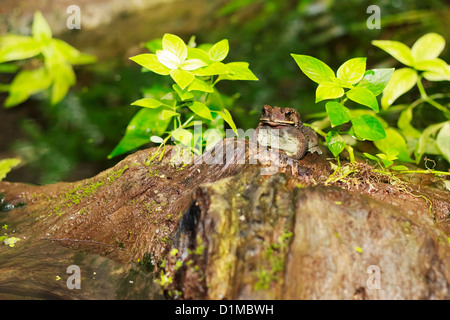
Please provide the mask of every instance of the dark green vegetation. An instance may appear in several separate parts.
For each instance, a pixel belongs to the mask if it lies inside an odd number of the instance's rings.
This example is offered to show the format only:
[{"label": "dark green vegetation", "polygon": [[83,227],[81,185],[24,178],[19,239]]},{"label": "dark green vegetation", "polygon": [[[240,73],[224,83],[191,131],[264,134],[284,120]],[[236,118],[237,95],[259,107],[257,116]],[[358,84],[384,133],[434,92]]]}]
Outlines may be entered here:
[{"label": "dark green vegetation", "polygon": [[[43,183],[65,180],[76,180],[92,175],[117,162],[124,155],[108,160],[106,156],[119,154],[113,150],[133,125],[140,126],[140,132],[123,151],[131,152],[133,148],[151,146],[150,136],[167,137],[178,128],[179,138],[188,136],[183,125],[193,115],[205,119],[205,128],[222,128],[223,121],[216,117],[221,111],[228,126],[246,129],[257,126],[261,105],[268,104],[296,108],[303,115],[303,120],[325,136],[321,143],[328,145],[335,156],[346,149],[351,158],[352,150],[366,153],[370,159],[380,159],[385,167],[404,169],[403,164],[416,162],[424,169],[448,171],[448,111],[449,91],[448,81],[426,73],[446,69],[442,61],[449,61],[449,51],[435,35],[433,45],[426,43],[419,47],[435,49],[424,53],[428,58],[421,61],[414,58],[416,40],[429,33],[449,39],[448,17],[449,7],[440,1],[405,1],[393,3],[385,0],[375,4],[381,8],[381,29],[368,29],[366,22],[370,15],[366,13],[368,3],[357,1],[335,2],[234,0],[222,3],[210,19],[218,21],[214,28],[195,30],[195,41],[200,49],[204,43],[218,44],[227,61],[247,61],[259,82],[223,81],[219,85],[222,109],[205,102],[218,97],[211,90],[211,83],[203,84],[192,99],[184,95],[190,93],[184,77],[177,76],[165,77],[151,72],[143,73],[136,64],[113,61],[101,61],[76,68],[77,82],[75,86],[72,65],[78,61],[67,59],[56,68],[46,62],[58,52],[65,52],[64,57],[73,57],[75,51],[64,45],[68,51],[35,50],[34,54],[16,58],[31,58],[23,62],[2,64],[3,77],[1,83],[18,83],[19,71],[29,75],[49,69],[52,73],[44,74],[38,88],[31,88],[32,98],[13,109],[2,110],[2,120],[7,122],[0,148],[21,157],[23,166],[8,175],[9,180]],[[290,54],[314,57],[336,71],[347,61],[364,63],[364,70],[386,70],[383,74],[367,71],[356,83],[378,79],[384,86],[392,68],[396,69],[391,79],[408,82],[396,92],[391,84],[387,86],[387,93],[372,92],[379,101],[356,94],[354,88],[346,88],[345,101],[327,96],[316,97],[317,84],[309,80],[298,68]],[[169,102],[170,108],[149,109],[130,105],[134,101],[146,98],[159,100],[170,91],[176,92],[176,99]],[[4,95],[4,105],[11,106],[27,97],[12,87],[1,86],[10,93]],[[50,43],[59,43],[44,27],[32,35]],[[158,41],[146,42],[164,35],[160,34],[142,39],[150,53],[160,49]],[[190,48],[193,43],[191,34],[178,34]],[[405,47],[385,40],[401,42],[411,49],[410,54]],[[59,102],[64,90],[73,85],[66,96]],[[402,47],[393,53],[388,45]],[[164,109],[167,119],[158,119]],[[174,86],[174,81],[181,88],[186,84],[185,91]],[[198,80],[204,81],[208,75],[204,74]],[[203,47],[204,51],[210,53],[210,47]],[[351,138],[352,133],[356,133],[357,140]],[[426,66],[419,62],[432,61]],[[21,132],[12,136],[8,132]],[[138,137],[143,131],[149,134]],[[220,62],[220,55],[213,59]],[[396,160],[403,163],[389,163]]]}]

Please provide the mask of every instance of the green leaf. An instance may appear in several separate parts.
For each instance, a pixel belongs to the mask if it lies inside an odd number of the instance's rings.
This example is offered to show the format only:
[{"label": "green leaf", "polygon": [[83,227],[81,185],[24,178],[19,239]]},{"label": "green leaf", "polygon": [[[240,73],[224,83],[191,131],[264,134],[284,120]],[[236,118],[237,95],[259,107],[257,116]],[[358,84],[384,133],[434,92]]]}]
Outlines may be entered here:
[{"label": "green leaf", "polygon": [[315,82],[319,84],[323,82],[330,82],[335,75],[332,69],[326,64],[318,59],[310,56],[304,55],[291,54],[297,64],[306,76]]},{"label": "green leaf", "polygon": [[44,42],[48,41],[52,38],[52,34],[51,29],[47,22],[39,10],[34,14],[34,18],[32,26],[32,32],[33,38],[37,40],[37,41]]},{"label": "green leaf", "polygon": [[339,103],[334,101],[331,101],[326,103],[326,110],[331,122],[332,126],[337,126],[345,123],[349,121],[350,121],[350,112],[346,107]]},{"label": "green leaf", "polygon": [[52,92],[51,95],[51,103],[55,104],[62,100],[65,96],[69,90],[70,86],[74,85],[76,81],[76,77],[71,65],[66,63],[55,63],[51,65],[50,70],[51,77],[53,78]]},{"label": "green leaf", "polygon": [[172,137],[177,141],[186,146],[191,146],[193,138],[193,134],[189,131],[180,127],[172,132]]},{"label": "green leaf", "polygon": [[16,73],[18,71],[19,67],[19,66],[13,63],[2,63],[4,64],[0,64],[0,73]]},{"label": "green leaf", "polygon": [[320,83],[316,90],[316,98],[315,103],[319,102],[325,99],[333,99],[341,97],[344,93],[344,89],[338,85],[332,82],[323,82],[321,83]]},{"label": "green leaf", "polygon": [[353,126],[354,131],[360,139],[373,141],[382,139],[387,138],[383,127],[379,121],[374,116],[368,115],[363,115],[356,118],[351,119]]},{"label": "green leaf", "polygon": [[201,117],[209,120],[213,120],[209,108],[204,104],[197,101],[194,101],[192,105],[188,106],[190,110],[194,112],[196,114]]},{"label": "green leaf", "polygon": [[434,137],[439,130],[447,123],[443,122],[441,123],[433,124],[424,129],[420,137],[416,146],[415,155],[416,163],[419,163],[422,157],[425,153],[430,154],[434,154],[438,155],[442,153],[441,152]]},{"label": "green leaf", "polygon": [[385,109],[392,105],[395,100],[402,95],[413,88],[417,81],[417,73],[414,69],[408,68],[404,68],[395,70],[392,76],[383,93],[381,101],[382,108]]},{"label": "green leaf", "polygon": [[224,108],[222,112],[217,112],[224,120],[224,121],[228,123],[228,124],[235,133],[237,135],[238,135],[237,128],[235,124],[229,111],[228,110]]},{"label": "green leaf", "polygon": [[161,118],[164,120],[170,119],[174,116],[176,116],[180,115],[180,114],[174,111],[165,109],[163,111],[162,109]]},{"label": "green leaf", "polygon": [[189,86],[188,89],[188,91],[199,91],[211,93],[214,92],[214,88],[213,85],[209,84],[202,80],[196,78]]},{"label": "green leaf", "polygon": [[227,39],[225,39],[220,41],[212,46],[208,53],[209,55],[210,60],[215,61],[221,61],[225,59],[228,54],[229,50],[229,44]]},{"label": "green leaf", "polygon": [[63,56],[65,60],[71,64],[87,64],[96,62],[96,57],[92,55],[82,53],[78,50],[64,41],[57,39],[52,39],[51,44],[58,53]]},{"label": "green leaf", "polygon": [[413,66],[414,62],[414,59],[412,55],[411,50],[409,47],[402,43],[397,41],[383,40],[375,40],[371,42],[374,46],[376,46],[380,48],[388,53],[400,62],[408,66]]},{"label": "green leaf", "polygon": [[129,58],[129,59],[146,68],[151,71],[161,75],[169,75],[171,70],[159,62],[158,57],[154,54],[139,54],[141,55],[134,56]]},{"label": "green leaf", "polygon": [[414,66],[415,69],[423,71],[429,71],[439,73],[444,73],[448,66],[446,62],[442,59],[436,58],[437,59],[429,60],[423,60],[415,63]]},{"label": "green leaf", "polygon": [[346,84],[350,84],[352,85],[357,83],[363,78],[366,67],[366,62],[367,58],[363,57],[361,58],[354,58],[347,61],[341,65],[337,71],[337,78],[341,80]]},{"label": "green leaf", "polygon": [[417,40],[414,44],[411,49],[411,53],[413,58],[416,63],[420,61],[431,60],[437,58],[442,52],[445,46],[445,39],[440,35],[436,33],[428,33],[423,36]]},{"label": "green leaf", "polygon": [[171,70],[179,68],[182,60],[179,59],[176,55],[171,52],[163,50],[160,50],[156,52],[156,54],[157,58],[160,63]]},{"label": "green leaf", "polygon": [[337,156],[344,150],[345,146],[345,142],[343,138],[336,132],[335,131],[331,131],[327,133],[326,139],[327,145],[329,149],[333,154],[335,157]]},{"label": "green leaf", "polygon": [[366,157],[370,159],[375,161],[381,166],[380,160],[376,157],[368,153],[363,153],[365,157]]},{"label": "green leaf", "polygon": [[368,89],[359,87],[356,87],[346,92],[346,96],[351,100],[360,104],[366,106],[370,108],[376,112],[380,111],[379,110],[378,102],[374,94]]},{"label": "green leaf", "polygon": [[405,136],[411,136],[409,137],[419,138],[421,134],[421,132],[416,129],[411,125],[411,121],[413,116],[411,107],[407,107],[406,109],[401,112],[397,123],[398,128],[400,129]]},{"label": "green leaf", "polygon": [[232,63],[227,63],[225,66],[227,71],[229,71],[225,74],[221,74],[218,79],[218,81],[221,80],[240,80],[257,81],[258,79],[249,68],[249,64],[245,62],[230,62]]},{"label": "green leaf", "polygon": [[441,129],[438,134],[436,139],[437,145],[442,154],[449,163],[450,163],[450,122],[447,122]]},{"label": "green leaf", "polygon": [[402,171],[409,170],[409,168],[403,165],[398,165],[390,167],[390,169],[398,171]]},{"label": "green leaf", "polygon": [[172,78],[180,87],[180,88],[184,90],[190,83],[192,83],[195,78],[195,77],[191,72],[179,69],[175,69],[170,71],[170,74]]},{"label": "green leaf", "polygon": [[131,105],[135,105],[147,108],[159,108],[163,103],[160,101],[155,99],[149,98],[142,98],[144,99],[140,99],[132,103]]},{"label": "green leaf", "polygon": [[180,64],[180,68],[183,70],[190,71],[196,70],[207,65],[206,63],[199,59],[188,59],[190,60],[186,60]]},{"label": "green leaf", "polygon": [[18,35],[6,35],[0,37],[0,63],[3,62],[10,61],[27,59],[35,56],[41,53],[42,49],[42,44],[31,37]]},{"label": "green leaf", "polygon": [[162,119],[160,110],[154,109],[144,108],[139,110],[131,120],[127,127],[125,135],[119,143],[107,157],[111,158],[129,151],[131,151],[149,142],[150,136],[154,135],[159,136],[163,135],[171,119]]},{"label": "green leaf", "polygon": [[194,48],[188,47],[188,59],[198,59],[204,62],[208,65],[211,64],[212,60],[211,62],[208,52],[205,51],[199,48]]},{"label": "green leaf", "polygon": [[378,149],[386,154],[391,154],[396,153],[399,160],[406,162],[413,162],[410,156],[404,137],[396,130],[392,128],[388,128],[385,130],[386,138],[373,142]]},{"label": "green leaf", "polygon": [[157,54],[155,53],[159,50],[163,50],[162,43],[162,38],[157,38],[159,39],[154,39],[147,42],[146,42],[144,46],[151,52]]},{"label": "green leaf", "polygon": [[175,84],[172,86],[175,91],[178,95],[182,101],[183,101],[195,98],[194,97],[194,95],[186,90],[181,89],[181,88],[179,85]]},{"label": "green leaf", "polygon": [[384,68],[382,69],[377,69],[367,70],[364,75],[363,79],[357,84],[357,87],[365,88],[370,90],[376,97],[381,94],[391,78],[393,73],[395,69],[393,68]]},{"label": "green leaf", "polygon": [[226,74],[230,72],[231,72],[227,66],[221,62],[215,62],[205,67],[207,68],[199,69],[194,71],[193,74],[197,76],[210,76]]},{"label": "green leaf", "polygon": [[1,160],[0,161],[0,180],[1,182],[12,169],[14,167],[20,164],[21,160],[17,158],[9,158]]},{"label": "green leaf", "polygon": [[185,60],[187,57],[187,47],[185,43],[182,39],[175,35],[171,34],[165,34],[162,40],[162,44],[163,50],[171,53],[175,55],[181,62]]},{"label": "green leaf", "polygon": [[12,107],[21,103],[29,98],[29,96],[38,92],[46,89],[50,86],[52,81],[47,71],[44,67],[32,70],[23,70],[19,72],[12,82],[9,89],[9,95],[5,102],[5,107]]}]

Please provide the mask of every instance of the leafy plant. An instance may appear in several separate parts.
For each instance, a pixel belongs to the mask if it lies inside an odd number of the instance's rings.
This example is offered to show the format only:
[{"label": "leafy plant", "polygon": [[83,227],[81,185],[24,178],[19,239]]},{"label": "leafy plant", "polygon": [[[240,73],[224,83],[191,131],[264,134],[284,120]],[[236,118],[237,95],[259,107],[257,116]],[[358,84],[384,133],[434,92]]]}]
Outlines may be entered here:
[{"label": "leafy plant", "polygon": [[[259,80],[248,68],[249,64],[245,62],[233,62],[227,63],[221,62],[227,57],[229,50],[228,40],[224,39],[213,45],[207,44],[197,46],[193,37],[187,45],[179,36],[171,34],[165,34],[162,39],[150,40],[145,46],[153,53],[145,53],[129,58],[143,67],[145,71],[151,71],[160,75],[169,77],[174,82],[171,87],[162,89],[158,86],[146,91],[146,96],[131,104],[143,107],[130,122],[123,138],[109,156],[110,158],[141,146],[151,140],[163,146],[172,138],[175,142],[189,148],[193,152],[199,154],[202,150],[202,146],[212,139],[217,140],[223,138],[223,120],[237,133],[237,128],[228,109],[232,99],[220,93],[216,87],[217,83],[223,80]],[[196,119],[201,121],[209,129],[214,129],[203,137],[194,142],[194,131],[192,127]]]},{"label": "leafy plant", "polygon": [[9,158],[1,160],[0,161],[0,181],[2,181],[11,170],[13,168],[19,164],[20,164],[21,160],[17,158]]},{"label": "leafy plant", "polygon": [[[32,36],[9,34],[0,37],[0,72],[15,72],[19,69],[21,69],[9,85],[4,84],[0,86],[1,91],[8,91],[9,94],[5,102],[5,107],[13,107],[25,101],[32,95],[50,89],[50,100],[53,105],[62,100],[70,87],[76,83],[76,77],[72,65],[92,63],[96,60],[94,56],[82,53],[70,45],[63,41],[52,37],[52,32],[47,22],[39,11],[35,13],[32,28]],[[5,62],[24,60],[34,58],[30,61],[14,64]]]},{"label": "leafy plant", "polygon": [[[379,117],[375,114],[379,113],[379,105],[376,97],[383,91],[395,69],[380,69],[366,70],[366,58],[354,58],[347,61],[340,66],[336,73],[326,64],[318,59],[305,55],[292,54],[292,56],[305,75],[318,84],[316,92],[316,103],[327,99],[333,100],[326,103],[326,112],[332,128],[326,134],[320,130],[316,130],[326,139],[327,146],[336,158],[345,148],[349,151],[351,158],[353,158],[352,148],[345,141],[342,135],[347,134],[355,137],[359,140],[367,140],[374,141],[386,138],[386,133]],[[368,109],[349,109],[345,105],[348,99]]]},{"label": "leafy plant", "polygon": [[[403,141],[401,148],[404,156],[408,156],[413,153],[417,164],[425,154],[441,155],[450,163],[450,108],[437,102],[438,99],[448,98],[450,96],[440,93],[430,95],[426,93],[423,83],[423,79],[433,82],[450,80],[450,66],[443,60],[438,58],[445,46],[445,40],[441,35],[434,33],[428,33],[418,39],[411,48],[400,42],[384,40],[372,41],[372,44],[385,51],[407,67],[395,70],[389,83],[384,90],[381,100],[381,105],[384,110],[399,108],[402,110],[398,119],[397,125],[400,132],[392,130],[382,145],[375,145],[381,150],[386,150],[394,143],[398,145],[398,141]],[[448,120],[437,123],[432,123],[422,129],[413,127],[412,123],[415,108],[423,104],[431,105]],[[393,106],[394,102],[401,96],[415,87],[416,86],[420,94],[420,98],[408,105]]]}]

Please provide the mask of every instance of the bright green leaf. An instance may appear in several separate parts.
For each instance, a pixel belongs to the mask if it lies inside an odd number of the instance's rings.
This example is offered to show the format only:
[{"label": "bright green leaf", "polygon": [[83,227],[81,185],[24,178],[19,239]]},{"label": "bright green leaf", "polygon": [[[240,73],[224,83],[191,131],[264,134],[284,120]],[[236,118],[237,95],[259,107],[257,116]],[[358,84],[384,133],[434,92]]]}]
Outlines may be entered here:
[{"label": "bright green leaf", "polygon": [[172,137],[177,141],[186,146],[191,146],[193,137],[193,134],[189,131],[185,129],[181,128],[179,128],[172,132]]},{"label": "bright green leaf", "polygon": [[449,163],[450,163],[450,122],[447,122],[441,129],[438,134],[436,139],[437,145],[442,154]]},{"label": "bright green leaf", "polygon": [[204,104],[200,102],[196,101],[194,101],[192,105],[188,106],[190,110],[201,117],[209,120],[213,120],[209,108]]},{"label": "bright green leaf", "polygon": [[333,154],[335,157],[337,156],[344,150],[345,146],[345,142],[343,138],[338,133],[334,131],[331,131],[327,133],[326,139],[327,145],[329,149]]},{"label": "bright green leaf", "polygon": [[63,56],[65,60],[71,64],[86,64],[93,63],[97,60],[95,56],[83,53],[67,43],[61,40],[57,39],[52,39],[51,44],[55,50]]},{"label": "bright green leaf", "polygon": [[443,122],[441,123],[433,124],[424,129],[420,137],[416,146],[415,155],[416,163],[419,163],[422,157],[425,153],[430,154],[437,154],[435,155],[441,154],[441,152],[434,137],[439,130],[447,123]]},{"label": "bright green leaf", "polygon": [[415,63],[414,66],[415,69],[423,71],[429,71],[439,73],[444,73],[448,66],[448,65],[444,60],[437,58],[436,59],[430,60],[423,60]]},{"label": "bright green leaf", "polygon": [[383,109],[387,109],[396,99],[408,91],[413,88],[417,81],[417,73],[414,69],[408,68],[404,68],[395,70],[390,80],[385,89],[381,100],[381,104]]},{"label": "bright green leaf", "polygon": [[165,109],[163,111],[162,109],[161,117],[164,121],[165,120],[172,118],[173,116],[177,116],[180,115],[180,114],[174,111]]},{"label": "bright green leaf", "polygon": [[172,78],[180,87],[180,88],[184,90],[190,83],[192,83],[195,78],[195,77],[191,72],[179,69],[175,69],[170,71],[170,74]]},{"label": "bright green leaf", "polygon": [[310,56],[304,55],[291,54],[297,64],[306,76],[315,82],[319,84],[323,82],[330,82],[332,77],[335,77],[333,70],[326,64],[318,59]]},{"label": "bright green leaf", "polygon": [[75,74],[71,65],[66,63],[52,63],[50,69],[50,73],[53,79],[52,91],[51,96],[51,103],[56,104],[64,98],[68,91],[69,87],[75,84],[76,80]]},{"label": "bright green leaf", "polygon": [[440,35],[436,33],[428,33],[423,36],[417,40],[414,44],[411,49],[411,53],[413,58],[416,63],[420,61],[431,60],[436,58],[440,55],[443,50],[445,46],[445,39]]},{"label": "bright green leaf", "polygon": [[190,60],[186,60],[180,64],[180,68],[183,70],[192,71],[198,69],[207,65],[206,63],[199,59],[188,59]]},{"label": "bright green leaf", "polygon": [[205,51],[199,48],[194,48],[188,47],[188,59],[198,59],[204,62],[208,65],[211,64],[212,61],[210,60],[208,52]]},{"label": "bright green leaf", "polygon": [[189,86],[188,89],[188,91],[199,91],[211,93],[214,92],[214,88],[213,85],[209,84],[202,80],[196,78]]},{"label": "bright green leaf", "polygon": [[169,75],[170,73],[170,69],[160,63],[156,55],[154,54],[141,54],[136,56],[130,57],[130,61],[131,60],[146,68],[151,71],[161,75]]},{"label": "bright green leaf", "polygon": [[179,85],[175,84],[172,86],[175,91],[178,95],[182,101],[188,100],[194,98],[194,95],[186,90],[181,89],[181,88]]},{"label": "bright green leaf", "polygon": [[364,75],[363,79],[357,84],[357,87],[367,88],[376,96],[381,94],[391,78],[393,73],[395,69],[393,68],[385,68],[381,69],[377,69],[367,70]]},{"label": "bright green leaf", "polygon": [[383,40],[375,40],[370,43],[380,48],[388,53],[400,62],[408,66],[413,66],[414,60],[411,51],[409,47],[402,43],[397,41]]},{"label": "bright green leaf", "polygon": [[315,101],[316,103],[321,101],[325,99],[333,99],[341,97],[344,93],[344,89],[338,85],[332,82],[324,82],[320,83],[316,90],[316,97]]},{"label": "bright green leaf", "polygon": [[209,65],[205,68],[196,70],[193,73],[194,75],[199,76],[209,76],[220,75],[225,74],[231,72],[227,66],[221,62],[213,62],[213,63]]},{"label": "bright green leaf", "polygon": [[163,50],[171,53],[177,57],[181,62],[185,60],[187,57],[187,47],[185,43],[182,39],[175,35],[171,34],[165,34],[162,40],[162,44]]},{"label": "bright green leaf", "polygon": [[210,60],[215,61],[221,61],[225,59],[228,54],[229,50],[229,44],[227,39],[224,39],[213,45],[209,51],[209,56]]},{"label": "bright green leaf", "polygon": [[12,169],[14,167],[20,164],[21,160],[17,158],[9,158],[1,160],[0,161],[0,180],[1,182]]},{"label": "bright green leaf", "polygon": [[421,134],[421,132],[416,129],[411,125],[411,121],[413,116],[411,107],[407,107],[406,109],[401,112],[397,123],[398,128],[400,129],[405,136],[411,136],[409,137],[419,138]]},{"label": "bright green leaf", "polygon": [[363,115],[356,118],[351,119],[353,126],[354,131],[360,139],[373,141],[382,139],[387,138],[383,127],[379,121],[374,116],[368,115]]},{"label": "bright green leaf", "polygon": [[374,141],[375,146],[380,150],[386,154],[396,153],[399,160],[406,162],[413,162],[410,156],[404,137],[396,130],[392,128],[385,129],[386,138],[380,140]]},{"label": "bright green leaf", "polygon": [[346,92],[346,96],[351,100],[360,104],[366,106],[370,108],[376,112],[380,111],[379,110],[378,102],[374,94],[368,89],[360,87],[356,87]]},{"label": "bright green leaf", "polygon": [[350,113],[348,109],[346,107],[339,103],[334,101],[331,101],[326,103],[326,110],[331,122],[332,126],[337,126],[346,123],[351,120],[350,119]]},{"label": "bright green leaf", "polygon": [[235,124],[229,111],[228,110],[224,108],[222,112],[217,112],[227,123],[235,133],[237,135],[238,135],[237,128]]},{"label": "bright green leaf", "polygon": [[12,82],[9,89],[9,95],[5,102],[5,107],[12,107],[27,100],[29,96],[38,92],[47,89],[51,84],[52,80],[49,75],[47,70],[43,67],[37,69],[31,70],[23,70],[19,72]]},{"label": "bright green leaf", "polygon": [[163,103],[160,101],[155,99],[149,98],[143,98],[132,103],[131,105],[135,105],[148,108],[159,108]]},{"label": "bright green leaf", "polygon": [[221,74],[218,79],[219,80],[240,80],[257,81],[258,79],[249,68],[249,64],[245,62],[230,62],[232,63],[227,63],[225,66],[227,71],[229,71],[225,74]]},{"label": "bright green leaf", "polygon": [[52,38],[52,34],[51,29],[47,22],[39,10],[34,14],[34,18],[32,26],[32,32],[33,38],[37,40],[38,41],[48,41]]},{"label": "bright green leaf", "polygon": [[176,55],[171,52],[163,50],[160,50],[156,52],[156,54],[157,58],[160,63],[171,70],[176,69],[180,67],[181,61]]},{"label": "bright green leaf", "polygon": [[355,84],[359,82],[363,78],[366,67],[366,62],[367,58],[363,57],[364,58],[354,58],[347,61],[340,66],[337,71],[337,78],[341,80],[346,84]]},{"label": "bright green leaf", "polygon": [[0,62],[28,59],[37,55],[42,52],[42,44],[31,37],[18,35],[6,35],[0,37]]}]

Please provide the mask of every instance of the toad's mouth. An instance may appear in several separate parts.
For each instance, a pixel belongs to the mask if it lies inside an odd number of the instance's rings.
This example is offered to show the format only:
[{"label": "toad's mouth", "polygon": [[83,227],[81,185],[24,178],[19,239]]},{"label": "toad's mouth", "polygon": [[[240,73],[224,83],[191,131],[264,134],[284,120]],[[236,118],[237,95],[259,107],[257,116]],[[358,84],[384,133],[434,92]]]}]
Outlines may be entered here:
[{"label": "toad's mouth", "polygon": [[294,125],[295,123],[292,121],[282,120],[278,120],[274,121],[270,119],[265,118],[261,118],[260,121],[264,124],[272,126]]}]

